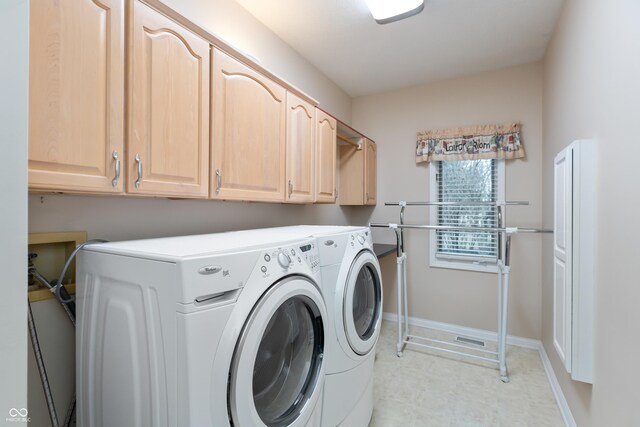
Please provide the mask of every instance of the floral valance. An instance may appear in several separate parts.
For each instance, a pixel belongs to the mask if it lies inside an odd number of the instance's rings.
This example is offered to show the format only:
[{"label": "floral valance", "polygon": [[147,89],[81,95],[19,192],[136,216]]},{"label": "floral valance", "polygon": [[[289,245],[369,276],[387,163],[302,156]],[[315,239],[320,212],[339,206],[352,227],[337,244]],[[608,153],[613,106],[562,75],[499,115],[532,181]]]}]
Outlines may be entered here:
[{"label": "floral valance", "polygon": [[525,157],[524,148],[522,144],[520,132],[520,123],[515,123],[508,125],[487,125],[454,129],[417,132],[416,155],[416,163],[444,160],[471,160],[496,158],[501,159],[512,159]]}]

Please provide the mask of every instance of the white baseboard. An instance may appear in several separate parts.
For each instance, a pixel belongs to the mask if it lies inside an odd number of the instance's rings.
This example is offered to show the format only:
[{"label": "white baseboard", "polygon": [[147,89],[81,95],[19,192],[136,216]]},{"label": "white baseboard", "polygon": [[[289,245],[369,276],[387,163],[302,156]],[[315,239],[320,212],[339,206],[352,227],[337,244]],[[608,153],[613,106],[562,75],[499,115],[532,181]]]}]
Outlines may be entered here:
[{"label": "white baseboard", "polygon": [[[530,349],[537,350],[541,358],[544,370],[564,421],[567,427],[576,427],[576,424],[545,350],[541,341],[517,336],[507,335],[507,344]],[[409,316],[409,324],[415,326],[431,329],[486,341],[497,341],[497,334],[496,332],[429,320]],[[394,313],[383,313],[383,319],[388,321],[397,322],[397,315]]]},{"label": "white baseboard", "polygon": [[553,393],[560,410],[562,416],[567,427],[576,427],[577,425],[573,417],[568,404],[566,400],[546,352],[543,345],[541,343],[539,350],[540,357]]},{"label": "white baseboard", "polygon": [[[409,316],[409,324],[415,326],[441,331],[487,341],[497,342],[497,333],[490,331],[451,324],[418,318]],[[507,335],[507,344],[530,349],[538,350],[541,344],[539,340],[532,339],[509,335]],[[397,315],[394,313],[383,313],[383,319],[395,322],[397,321]]]}]

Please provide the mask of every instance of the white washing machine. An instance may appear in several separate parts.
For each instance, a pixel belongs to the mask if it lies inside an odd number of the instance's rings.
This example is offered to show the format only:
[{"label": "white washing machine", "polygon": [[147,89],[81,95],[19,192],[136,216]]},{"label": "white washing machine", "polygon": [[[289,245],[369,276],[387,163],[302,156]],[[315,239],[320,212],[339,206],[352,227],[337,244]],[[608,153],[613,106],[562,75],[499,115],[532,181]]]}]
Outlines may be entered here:
[{"label": "white washing machine", "polygon": [[325,358],[327,365],[323,404],[322,426],[364,427],[369,424],[373,410],[373,371],[375,356],[375,347],[380,333],[383,297],[380,267],[373,250],[371,233],[368,227],[322,226],[297,226],[288,228],[293,235],[312,236],[316,239],[320,257],[322,281],[322,291],[329,315]]},{"label": "white washing machine", "polygon": [[79,426],[229,426],[242,427],[265,426],[320,426],[326,364],[324,360],[328,316],[319,287],[319,270],[316,240],[286,239],[282,234],[266,229],[261,230],[91,245],[82,250],[78,259],[77,384],[78,406],[77,421]]}]

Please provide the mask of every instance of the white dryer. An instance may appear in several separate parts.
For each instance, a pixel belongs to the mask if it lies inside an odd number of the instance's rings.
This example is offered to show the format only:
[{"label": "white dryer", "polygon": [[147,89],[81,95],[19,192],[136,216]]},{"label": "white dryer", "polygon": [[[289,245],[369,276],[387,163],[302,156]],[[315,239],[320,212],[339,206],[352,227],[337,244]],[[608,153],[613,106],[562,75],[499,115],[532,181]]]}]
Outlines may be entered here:
[{"label": "white dryer", "polygon": [[329,316],[329,323],[326,342],[326,360],[327,366],[324,392],[322,426],[364,427],[368,425],[373,411],[373,371],[376,345],[381,327],[383,298],[381,276],[378,260],[373,251],[373,245],[369,227],[327,226],[297,226],[288,228],[295,235],[312,236],[316,239],[320,257],[322,288]]},{"label": "white dryer", "polygon": [[101,244],[88,246],[79,254],[77,300],[78,306],[77,353],[78,426],[290,426],[320,426],[326,365],[324,361],[327,313],[320,289],[316,242],[312,239],[285,240],[282,234],[267,229],[251,231]]}]

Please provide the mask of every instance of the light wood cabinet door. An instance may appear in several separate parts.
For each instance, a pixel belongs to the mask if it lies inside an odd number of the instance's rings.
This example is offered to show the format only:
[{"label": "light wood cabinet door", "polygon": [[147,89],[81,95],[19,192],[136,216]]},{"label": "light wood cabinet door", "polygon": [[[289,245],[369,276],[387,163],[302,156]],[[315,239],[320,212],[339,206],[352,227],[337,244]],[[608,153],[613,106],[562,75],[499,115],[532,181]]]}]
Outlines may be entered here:
[{"label": "light wood cabinet door", "polygon": [[286,132],[286,93],[285,89],[231,57],[214,48],[213,71],[213,151],[211,171],[211,197],[217,199],[278,202],[285,201],[285,154]]},{"label": "light wood cabinet door", "polygon": [[315,107],[291,93],[287,93],[287,126],[286,149],[286,166],[287,202],[296,203],[310,203],[314,202],[315,180]]},{"label": "light wood cabinet door", "polygon": [[337,123],[336,119],[321,110],[316,109],[316,148],[315,199],[315,203],[335,203],[336,199],[336,177]]},{"label": "light wood cabinet door", "polygon": [[28,161],[29,189],[100,193],[118,193],[123,191],[122,176],[116,176],[123,158],[124,80],[124,13],[123,0],[75,0],[71,1],[37,0],[30,3],[29,163]]},{"label": "light wood cabinet door", "polygon": [[148,6],[136,1],[133,10],[133,24],[131,38],[129,90],[128,167],[127,191],[134,194],[185,197],[207,197],[209,177],[209,112],[210,48],[209,43]]},{"label": "light wood cabinet door", "polygon": [[339,199],[340,205],[375,205],[377,201],[377,148],[374,142],[365,138],[361,138],[358,148],[352,145],[347,145],[341,146],[339,150],[340,156],[340,190]]},{"label": "light wood cabinet door", "polygon": [[342,145],[339,147],[340,161],[339,167],[340,181],[340,189],[338,199],[340,205],[358,205],[360,206],[364,204],[364,163],[364,142],[360,142],[358,147],[351,145]]},{"label": "light wood cabinet door", "polygon": [[375,205],[377,201],[377,149],[376,144],[369,140],[365,139],[364,155],[365,159],[364,174],[364,205]]}]

